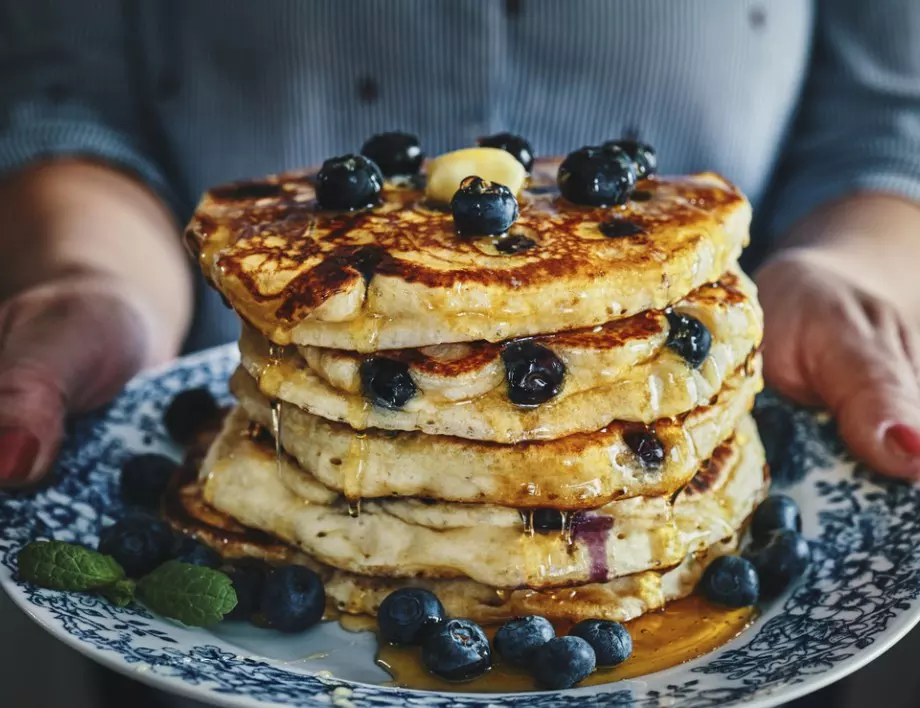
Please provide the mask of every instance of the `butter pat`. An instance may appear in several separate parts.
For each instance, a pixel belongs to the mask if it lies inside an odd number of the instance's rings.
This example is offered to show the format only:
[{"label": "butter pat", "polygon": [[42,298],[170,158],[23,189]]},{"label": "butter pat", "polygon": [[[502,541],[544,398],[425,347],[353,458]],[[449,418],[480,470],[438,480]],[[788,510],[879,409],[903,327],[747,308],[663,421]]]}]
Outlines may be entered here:
[{"label": "butter pat", "polygon": [[501,149],[484,147],[473,147],[447,153],[432,160],[429,165],[426,195],[430,200],[448,204],[459,187],[462,180],[470,176],[478,176],[485,180],[505,185],[517,198],[527,179],[526,170],[520,162],[509,153]]}]

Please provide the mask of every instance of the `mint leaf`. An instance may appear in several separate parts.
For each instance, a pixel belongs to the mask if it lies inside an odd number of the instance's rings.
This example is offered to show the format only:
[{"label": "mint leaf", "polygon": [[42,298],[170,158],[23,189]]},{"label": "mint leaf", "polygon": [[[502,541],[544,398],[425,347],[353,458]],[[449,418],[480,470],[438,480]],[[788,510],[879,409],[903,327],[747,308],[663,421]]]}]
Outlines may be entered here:
[{"label": "mint leaf", "polygon": [[111,602],[119,607],[123,607],[132,603],[135,598],[136,585],[134,581],[127,578],[123,578],[112,585],[100,589],[100,592]]},{"label": "mint leaf", "polygon": [[228,576],[215,570],[176,561],[168,561],[137,582],[137,597],[155,612],[180,621],[189,626],[204,626],[217,623],[237,605],[236,593]]},{"label": "mint leaf", "polygon": [[18,558],[18,572],[21,579],[38,586],[51,589],[77,592],[95,590],[111,585],[124,578],[124,571],[114,559],[108,556],[78,545],[57,541],[36,541],[28,544],[19,551]]}]

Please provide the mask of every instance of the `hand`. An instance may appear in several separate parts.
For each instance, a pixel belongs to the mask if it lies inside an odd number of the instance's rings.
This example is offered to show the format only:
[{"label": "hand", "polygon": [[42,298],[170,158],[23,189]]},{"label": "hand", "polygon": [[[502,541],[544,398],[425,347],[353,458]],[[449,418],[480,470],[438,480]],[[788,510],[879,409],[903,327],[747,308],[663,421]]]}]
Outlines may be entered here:
[{"label": "hand", "polygon": [[87,274],[54,281],[23,291],[0,305],[0,484],[7,486],[24,486],[37,480],[53,461],[60,444],[66,414],[91,410],[111,398],[146,360],[149,344],[143,323],[145,319],[130,300],[130,291],[121,283],[107,276]]},{"label": "hand", "polygon": [[806,405],[825,405],[837,419],[840,433],[855,455],[883,474],[909,479],[920,479],[920,326],[899,310],[899,305],[860,289],[835,260],[823,259],[819,250],[795,249],[779,253],[758,272],[757,279],[766,320],[764,346],[765,375],[769,384],[791,398]]},{"label": "hand", "polygon": [[155,194],[129,176],[100,165],[77,162],[54,162],[32,167],[0,183],[0,212],[5,216],[0,228],[0,283],[0,488],[25,486],[36,482],[49,470],[60,444],[66,416],[99,406],[115,395],[124,383],[140,368],[168,360],[178,349],[189,319],[192,300],[189,273],[174,220]]}]

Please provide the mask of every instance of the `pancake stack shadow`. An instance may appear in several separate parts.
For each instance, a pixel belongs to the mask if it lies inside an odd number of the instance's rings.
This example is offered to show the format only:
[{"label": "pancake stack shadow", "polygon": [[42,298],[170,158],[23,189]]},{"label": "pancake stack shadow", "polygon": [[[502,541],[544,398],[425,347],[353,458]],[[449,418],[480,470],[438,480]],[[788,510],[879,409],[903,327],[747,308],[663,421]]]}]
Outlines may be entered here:
[{"label": "pancake stack shadow", "polygon": [[230,384],[238,403],[203,460],[198,481],[186,490],[186,510],[200,522],[193,531],[229,556],[304,563],[322,574],[329,599],[341,612],[374,614],[385,595],[408,584],[433,590],[450,614],[483,622],[536,613],[560,621],[599,618],[626,621],[690,593],[709,561],[737,549],[739,531],[768,488],[763,449],[749,413],[762,384],[759,350],[763,323],[754,285],[736,265],[748,237],[750,206],[736,189],[715,174],[642,178],[624,204],[614,207],[581,207],[563,198],[557,188],[558,161],[538,159],[517,199],[521,213],[506,234],[479,238],[459,236],[451,212],[425,194],[421,179],[386,181],[378,204],[352,212],[317,208],[315,172],[291,173],[212,189],[204,196],[185,235],[206,276],[244,320],[240,365]]}]

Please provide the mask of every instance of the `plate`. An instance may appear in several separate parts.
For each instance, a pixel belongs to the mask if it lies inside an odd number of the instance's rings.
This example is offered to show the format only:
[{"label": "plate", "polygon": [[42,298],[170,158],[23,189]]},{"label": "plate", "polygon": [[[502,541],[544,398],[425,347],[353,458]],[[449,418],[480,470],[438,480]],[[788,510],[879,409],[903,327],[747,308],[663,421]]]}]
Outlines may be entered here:
[{"label": "plate", "polygon": [[902,637],[920,618],[920,488],[879,478],[846,458],[829,419],[795,408],[768,394],[758,402],[759,418],[780,434],[782,463],[774,465],[774,480],[801,504],[806,534],[811,541],[813,561],[802,583],[765,610],[753,626],[721,649],[675,668],[628,681],[561,692],[491,694],[418,692],[380,685],[389,678],[373,662],[375,642],[372,633],[348,633],[332,622],[295,637],[231,623],[214,630],[191,629],[155,616],[140,607],[120,609],[95,596],[41,590],[15,580],[15,556],[22,545],[36,538],[52,538],[95,546],[100,530],[118,514],[117,472],[124,458],[142,451],[164,451],[178,459],[180,451],[171,445],[160,422],[164,407],[175,394],[188,387],[207,386],[221,399],[229,401],[226,382],[237,362],[236,347],[227,346],[184,358],[165,369],[136,378],[106,410],[75,422],[64,447],[53,484],[30,494],[0,494],[0,584],[31,618],[62,641],[102,664],[159,688],[216,704],[230,706],[347,706],[357,708],[386,708],[409,705],[419,708],[583,708],[591,706],[668,706],[683,708],[744,704],[762,707],[782,703],[836,681],[872,660]]}]

